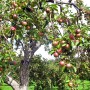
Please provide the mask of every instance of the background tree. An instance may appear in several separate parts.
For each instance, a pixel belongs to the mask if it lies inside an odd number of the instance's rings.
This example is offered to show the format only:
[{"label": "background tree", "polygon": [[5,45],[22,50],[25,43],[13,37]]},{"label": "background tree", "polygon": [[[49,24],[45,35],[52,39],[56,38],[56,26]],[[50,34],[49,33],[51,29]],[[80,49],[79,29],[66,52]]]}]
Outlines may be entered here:
[{"label": "background tree", "polygon": [[[90,36],[89,32],[90,26],[90,10],[88,7],[84,6],[83,2],[80,0],[76,0],[74,4],[70,1],[66,3],[60,1],[59,3],[55,2],[51,4],[47,3],[47,1],[45,0],[32,0],[28,1],[23,0],[21,1],[15,0],[17,1],[5,0],[1,0],[0,3],[0,10],[1,8],[0,15],[0,62],[0,75],[2,78],[6,76],[8,77],[7,83],[11,85],[15,90],[27,90],[27,88],[29,80],[29,65],[35,52],[39,49],[40,46],[44,44],[47,45],[52,42],[52,48],[49,53],[53,54],[56,58],[60,58],[63,61],[65,61],[65,67],[69,68],[73,68],[77,69],[80,65],[79,60],[78,61],[73,58],[75,58],[75,54],[78,53],[78,57],[82,57],[82,51],[88,57],[87,60],[89,63],[90,47]],[[13,62],[13,64],[17,64],[16,63],[12,61],[16,60],[15,61],[19,62],[19,72],[20,70],[19,79],[18,83],[14,80],[12,78],[8,73],[11,72],[10,66],[11,67],[9,60]],[[23,54],[23,56],[20,61],[17,61],[17,60],[14,49],[20,49]],[[71,9],[73,6],[76,10],[74,13]],[[71,69],[69,74],[76,72],[76,70],[73,72]],[[58,10],[58,6],[60,6],[60,10]],[[86,23],[84,23],[83,19],[85,19]],[[73,76],[70,80],[72,81]],[[54,1],[49,1],[49,2],[53,2]],[[16,45],[15,46],[15,47],[12,46]],[[8,70],[7,68],[8,65]]]}]

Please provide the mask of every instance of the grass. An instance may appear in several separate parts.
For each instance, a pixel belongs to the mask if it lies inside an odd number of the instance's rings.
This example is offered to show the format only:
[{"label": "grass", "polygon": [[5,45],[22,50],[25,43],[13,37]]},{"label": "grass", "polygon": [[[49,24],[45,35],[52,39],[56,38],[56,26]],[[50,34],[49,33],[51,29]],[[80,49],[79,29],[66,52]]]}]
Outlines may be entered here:
[{"label": "grass", "polygon": [[4,85],[0,86],[0,90],[13,90],[12,87],[7,85],[8,84],[2,84]]},{"label": "grass", "polygon": [[78,85],[78,90],[90,90],[90,81],[84,80],[79,80],[77,81]]},{"label": "grass", "polygon": [[[77,85],[78,83],[77,89],[74,90],[90,90],[90,81],[84,80],[77,80]],[[0,90],[13,90],[12,87],[11,87],[6,84],[2,84],[4,85],[0,86]],[[31,85],[33,86],[29,86],[28,89],[29,90],[34,90],[35,89],[35,85]],[[67,85],[65,90],[71,90]],[[58,87],[54,87],[56,88],[53,88],[53,90],[58,90]]]}]

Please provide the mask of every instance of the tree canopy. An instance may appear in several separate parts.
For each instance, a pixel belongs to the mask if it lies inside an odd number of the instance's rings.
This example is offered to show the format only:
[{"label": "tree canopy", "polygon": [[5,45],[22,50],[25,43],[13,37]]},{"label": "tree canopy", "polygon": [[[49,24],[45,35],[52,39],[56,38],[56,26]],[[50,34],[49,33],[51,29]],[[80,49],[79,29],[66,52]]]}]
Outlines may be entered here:
[{"label": "tree canopy", "polygon": [[[78,61],[75,60],[75,55],[77,54],[80,59],[81,60],[85,58],[88,62],[90,58],[90,8],[85,5],[84,5],[82,0],[75,0],[74,4],[71,0],[68,2],[48,0],[14,0],[16,1],[8,0],[1,0],[0,3],[0,77],[6,76],[10,72],[11,72],[13,66],[10,64],[12,64],[16,67],[17,67],[16,63],[18,63],[20,67],[20,82],[22,86],[27,84],[28,82],[29,72],[28,74],[29,68],[29,64],[34,54],[39,48],[40,46],[45,44],[47,49],[51,55],[55,55],[53,56],[57,58],[56,59],[60,58],[60,60],[65,61],[67,67],[76,67],[77,69],[77,65],[79,65]],[[21,49],[21,53],[24,53],[24,55],[20,54],[19,57],[19,61],[14,50],[18,50],[16,49]],[[52,48],[50,50],[48,47],[49,44],[52,44]],[[71,63],[68,66],[67,63]],[[25,76],[25,72],[26,74],[28,76]],[[75,12],[72,11],[76,10],[75,11]]]}]

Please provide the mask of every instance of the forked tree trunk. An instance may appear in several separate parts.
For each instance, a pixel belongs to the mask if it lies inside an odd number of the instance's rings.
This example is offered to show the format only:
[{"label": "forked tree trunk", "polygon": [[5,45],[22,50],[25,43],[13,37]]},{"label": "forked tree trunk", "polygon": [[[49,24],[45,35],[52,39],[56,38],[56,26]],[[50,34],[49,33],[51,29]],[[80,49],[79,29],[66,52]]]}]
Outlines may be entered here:
[{"label": "forked tree trunk", "polygon": [[20,73],[20,83],[18,84],[15,80],[14,81],[12,77],[8,76],[7,75],[8,81],[8,85],[9,83],[10,87],[11,85],[14,90],[28,90],[29,76],[29,62],[23,60],[21,63],[21,64],[20,68],[21,66]]},{"label": "forked tree trunk", "polygon": [[24,58],[21,62],[20,69],[20,81],[18,84],[15,80],[14,81],[12,77],[8,76],[6,77],[8,78],[7,83],[11,86],[13,86],[11,87],[15,90],[28,90],[29,78],[29,65],[31,61],[33,56],[36,51],[40,46],[40,43],[39,42],[37,43],[33,41],[34,42],[30,43],[30,45],[25,46],[24,49]]}]

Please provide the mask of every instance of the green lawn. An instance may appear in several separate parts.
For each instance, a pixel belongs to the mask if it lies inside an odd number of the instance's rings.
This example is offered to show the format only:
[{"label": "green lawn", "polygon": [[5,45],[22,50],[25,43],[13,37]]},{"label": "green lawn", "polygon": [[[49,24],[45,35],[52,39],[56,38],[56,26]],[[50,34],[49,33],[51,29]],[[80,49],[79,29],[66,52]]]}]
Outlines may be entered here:
[{"label": "green lawn", "polygon": [[11,86],[9,86],[6,84],[2,85],[4,86],[0,86],[0,90],[13,90]]},{"label": "green lawn", "polygon": [[[77,80],[78,85],[76,90],[90,90],[90,81],[84,80]],[[3,84],[3,86],[0,86],[0,90],[13,90],[12,87],[8,86],[7,84]],[[31,86],[29,86],[28,90],[34,90],[35,86],[33,85]],[[58,90],[58,87],[53,87],[53,90]],[[67,85],[65,90],[70,90],[68,86]]]}]

